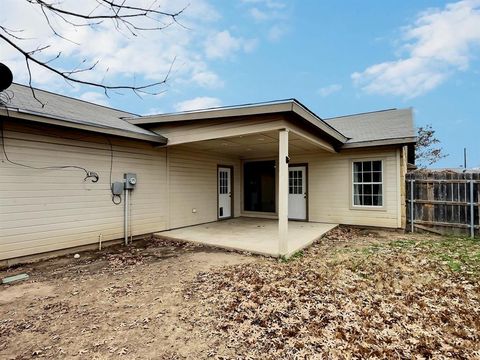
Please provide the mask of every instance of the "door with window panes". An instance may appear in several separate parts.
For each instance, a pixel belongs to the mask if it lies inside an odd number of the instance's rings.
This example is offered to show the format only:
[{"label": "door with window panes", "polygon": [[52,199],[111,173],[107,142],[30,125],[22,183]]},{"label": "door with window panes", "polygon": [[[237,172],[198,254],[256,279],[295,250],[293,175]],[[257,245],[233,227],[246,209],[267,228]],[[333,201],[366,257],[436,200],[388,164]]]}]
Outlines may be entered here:
[{"label": "door with window panes", "polygon": [[231,195],[232,191],[232,168],[228,167],[218,167],[218,218],[221,219],[228,218],[232,217],[232,199]]},{"label": "door with window panes", "polygon": [[289,219],[298,220],[307,220],[307,175],[306,166],[289,166],[289,184],[288,207],[288,215]]}]

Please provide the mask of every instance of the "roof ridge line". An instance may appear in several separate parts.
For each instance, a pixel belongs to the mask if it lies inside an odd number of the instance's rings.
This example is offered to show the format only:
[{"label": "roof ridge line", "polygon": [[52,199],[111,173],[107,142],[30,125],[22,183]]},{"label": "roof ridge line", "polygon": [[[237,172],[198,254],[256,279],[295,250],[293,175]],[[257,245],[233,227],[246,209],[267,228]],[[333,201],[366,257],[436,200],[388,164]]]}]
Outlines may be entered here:
[{"label": "roof ridge line", "polygon": [[403,109],[395,108],[390,108],[386,109],[376,110],[363,112],[337,116],[327,118],[323,118],[323,120],[329,120],[347,117],[362,115],[370,114],[374,113],[378,113],[392,111],[409,109],[407,108]]},{"label": "roof ridge line", "polygon": [[[139,118],[146,118],[158,116],[166,116],[173,115],[186,114],[216,110],[230,109],[237,108],[241,108],[257,106],[273,104],[287,103],[298,102],[295,98],[287,98],[285,99],[281,99],[268,101],[247,103],[233,105],[219,106],[200,109],[182,111],[174,112],[163,113],[157,114],[139,115]],[[130,119],[129,117],[124,119]]]}]

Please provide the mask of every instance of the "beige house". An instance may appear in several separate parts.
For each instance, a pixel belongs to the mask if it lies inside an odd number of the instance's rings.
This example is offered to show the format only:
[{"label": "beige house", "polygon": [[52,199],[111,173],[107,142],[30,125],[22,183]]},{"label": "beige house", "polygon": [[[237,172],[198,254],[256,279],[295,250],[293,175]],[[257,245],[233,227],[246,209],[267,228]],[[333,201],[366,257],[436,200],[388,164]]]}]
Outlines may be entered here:
[{"label": "beige house", "polygon": [[[408,162],[412,162],[415,139],[411,109],[388,110],[323,120],[294,99],[276,102],[149,116],[140,116],[39,90],[34,93],[44,106],[34,99],[29,87],[14,84],[9,89],[15,96],[0,108],[2,130],[0,160],[0,262],[17,262],[28,256],[151,233],[274,255],[289,255],[337,224],[405,228],[404,179]],[[124,194],[112,196],[111,182],[123,182],[125,172],[136,174],[137,181],[126,203]],[[125,227],[125,210],[128,223]]]}]

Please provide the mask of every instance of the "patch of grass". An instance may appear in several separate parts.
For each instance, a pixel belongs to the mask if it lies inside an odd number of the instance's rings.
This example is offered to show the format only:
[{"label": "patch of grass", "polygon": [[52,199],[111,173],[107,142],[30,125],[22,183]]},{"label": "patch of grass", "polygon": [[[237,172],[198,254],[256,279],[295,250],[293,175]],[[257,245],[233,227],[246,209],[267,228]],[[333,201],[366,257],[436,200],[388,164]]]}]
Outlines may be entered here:
[{"label": "patch of grass", "polygon": [[448,267],[452,272],[465,273],[476,275],[480,275],[480,239],[477,238],[473,239],[468,237],[458,236],[446,236],[439,239],[431,240],[417,243],[423,251],[429,256],[439,260]]},{"label": "patch of grass", "polygon": [[304,256],[304,251],[302,250],[300,250],[296,252],[291,256],[287,258],[286,256],[282,256],[280,257],[280,261],[283,263],[291,262],[301,258]]},{"label": "patch of grass", "polygon": [[438,258],[447,264],[448,267],[453,271],[457,272],[464,270],[469,273],[480,275],[480,242],[478,239],[462,238],[453,238],[449,237],[436,244],[437,248],[437,254]]},{"label": "patch of grass", "polygon": [[401,239],[403,240],[397,240],[391,241],[388,245],[392,247],[405,248],[411,247],[417,245],[417,241],[413,240]]},{"label": "patch of grass", "polygon": [[440,257],[440,259],[444,261],[450,269],[451,270],[454,272],[460,272],[458,271],[462,270],[462,263],[445,254],[441,254]]},{"label": "patch of grass", "polygon": [[480,276],[480,238],[472,239],[468,237],[458,236],[448,236],[422,239],[417,237],[413,239],[407,237],[405,238],[377,244],[371,244],[366,246],[354,248],[347,248],[335,251],[337,253],[344,254],[348,253],[352,254],[351,263],[351,270],[357,272],[361,270],[367,262],[371,262],[372,255],[376,257],[386,255],[387,253],[400,255],[413,256],[419,259],[429,258],[438,261],[455,273]]},{"label": "patch of grass", "polygon": [[370,255],[378,252],[381,251],[384,246],[382,245],[377,244],[374,244],[370,245],[361,249],[360,252],[366,255]]}]

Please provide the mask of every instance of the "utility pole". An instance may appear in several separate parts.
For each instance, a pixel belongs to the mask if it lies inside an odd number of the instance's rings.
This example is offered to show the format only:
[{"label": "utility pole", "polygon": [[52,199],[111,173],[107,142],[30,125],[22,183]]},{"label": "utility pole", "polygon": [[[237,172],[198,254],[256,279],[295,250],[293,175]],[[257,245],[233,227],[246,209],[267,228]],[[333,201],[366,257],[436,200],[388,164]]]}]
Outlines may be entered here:
[{"label": "utility pole", "polygon": [[468,149],[464,148],[464,168],[466,171],[467,167],[467,150]]}]

